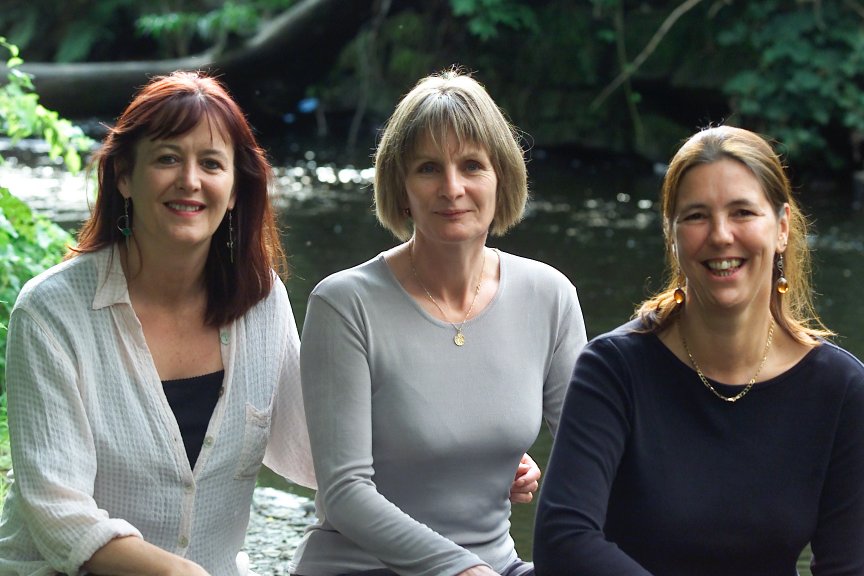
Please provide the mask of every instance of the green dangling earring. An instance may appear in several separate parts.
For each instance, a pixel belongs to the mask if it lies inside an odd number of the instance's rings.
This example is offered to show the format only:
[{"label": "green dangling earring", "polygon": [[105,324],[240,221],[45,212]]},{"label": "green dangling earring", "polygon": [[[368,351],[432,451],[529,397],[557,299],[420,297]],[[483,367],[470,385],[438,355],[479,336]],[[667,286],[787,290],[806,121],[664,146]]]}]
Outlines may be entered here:
[{"label": "green dangling earring", "polygon": [[117,218],[117,227],[123,236],[128,239],[132,234],[131,222],[129,215],[129,208],[130,202],[129,198],[124,198],[124,214]]}]

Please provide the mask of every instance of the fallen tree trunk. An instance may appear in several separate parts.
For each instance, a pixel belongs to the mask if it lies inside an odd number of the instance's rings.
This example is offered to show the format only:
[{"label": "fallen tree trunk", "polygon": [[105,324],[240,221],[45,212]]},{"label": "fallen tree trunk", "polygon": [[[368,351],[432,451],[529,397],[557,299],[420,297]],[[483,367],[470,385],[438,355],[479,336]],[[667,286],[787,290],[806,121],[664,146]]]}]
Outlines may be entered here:
[{"label": "fallen tree trunk", "polygon": [[[222,54],[206,53],[184,58],[144,61],[68,63],[26,63],[19,68],[33,77],[33,82],[42,104],[68,118],[116,117],[130,100],[133,92],[151,77],[180,69],[209,71],[220,75],[240,103],[250,113],[273,107],[272,86],[279,84],[278,99],[287,99],[286,108],[292,105],[291,99],[301,99],[306,86],[325,75],[344,46],[353,39],[370,18],[375,0],[302,0],[262,28],[260,32],[238,48]],[[6,66],[0,66],[0,78],[6,78]]]}]

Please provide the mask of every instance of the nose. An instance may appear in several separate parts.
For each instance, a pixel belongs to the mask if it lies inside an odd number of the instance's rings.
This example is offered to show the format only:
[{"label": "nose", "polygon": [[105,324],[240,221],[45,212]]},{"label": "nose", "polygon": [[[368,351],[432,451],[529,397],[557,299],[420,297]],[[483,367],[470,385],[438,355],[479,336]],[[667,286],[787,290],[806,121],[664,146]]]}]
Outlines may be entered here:
[{"label": "nose", "polygon": [[464,194],[464,183],[462,175],[456,166],[451,165],[445,168],[443,181],[441,186],[440,195],[443,197],[450,199],[458,198]]},{"label": "nose", "polygon": [[187,162],[183,164],[178,177],[178,188],[185,191],[195,191],[200,189],[200,179],[199,168],[195,162]]},{"label": "nose", "polygon": [[710,239],[714,244],[721,245],[725,245],[731,243],[733,240],[732,230],[728,219],[721,215],[717,215],[711,219]]}]

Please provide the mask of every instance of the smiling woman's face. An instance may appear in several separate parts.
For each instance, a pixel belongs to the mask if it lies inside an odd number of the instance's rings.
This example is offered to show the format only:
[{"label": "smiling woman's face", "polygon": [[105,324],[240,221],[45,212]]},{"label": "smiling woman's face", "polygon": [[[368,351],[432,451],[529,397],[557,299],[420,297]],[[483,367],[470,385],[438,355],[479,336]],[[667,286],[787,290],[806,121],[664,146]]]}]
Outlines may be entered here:
[{"label": "smiling woman's face", "polygon": [[673,222],[674,246],[680,266],[687,279],[688,307],[692,304],[703,307],[708,311],[744,311],[753,306],[769,306],[775,253],[784,251],[788,235],[788,206],[779,214],[774,210],[756,178],[744,164],[730,159],[724,159],[711,163],[696,166],[688,170],[680,181]]},{"label": "smiling woman's face", "polygon": [[194,128],[185,134],[172,138],[152,140],[144,138],[136,145],[134,165],[130,173],[120,178],[118,184],[121,194],[132,201],[134,212],[132,225],[135,241],[144,248],[149,245],[162,250],[173,250],[191,246],[209,248],[210,240],[222,221],[227,210],[233,208],[235,200],[234,191],[235,174],[233,144],[225,138],[217,125],[203,120]]}]

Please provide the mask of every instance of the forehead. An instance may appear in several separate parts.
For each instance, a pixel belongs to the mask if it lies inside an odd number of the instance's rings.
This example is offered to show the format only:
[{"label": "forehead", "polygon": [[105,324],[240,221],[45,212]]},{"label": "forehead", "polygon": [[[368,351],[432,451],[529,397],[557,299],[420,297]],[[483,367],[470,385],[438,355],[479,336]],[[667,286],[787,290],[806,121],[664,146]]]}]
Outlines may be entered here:
[{"label": "forehead", "polygon": [[708,205],[746,202],[758,204],[771,204],[760,182],[749,168],[739,161],[724,158],[715,162],[694,166],[683,175],[678,186],[676,208],[681,209],[691,205]]},{"label": "forehead", "polygon": [[476,152],[488,153],[484,146],[474,140],[465,138],[459,139],[453,130],[450,130],[437,134],[431,131],[427,131],[417,137],[413,149],[408,156],[409,158],[439,156],[459,156]]},{"label": "forehead", "polygon": [[229,133],[216,118],[204,117],[186,132],[173,134],[156,134],[146,135],[140,139],[138,149],[156,147],[156,146],[188,143],[198,148],[222,151],[229,155],[233,155],[233,144]]}]

